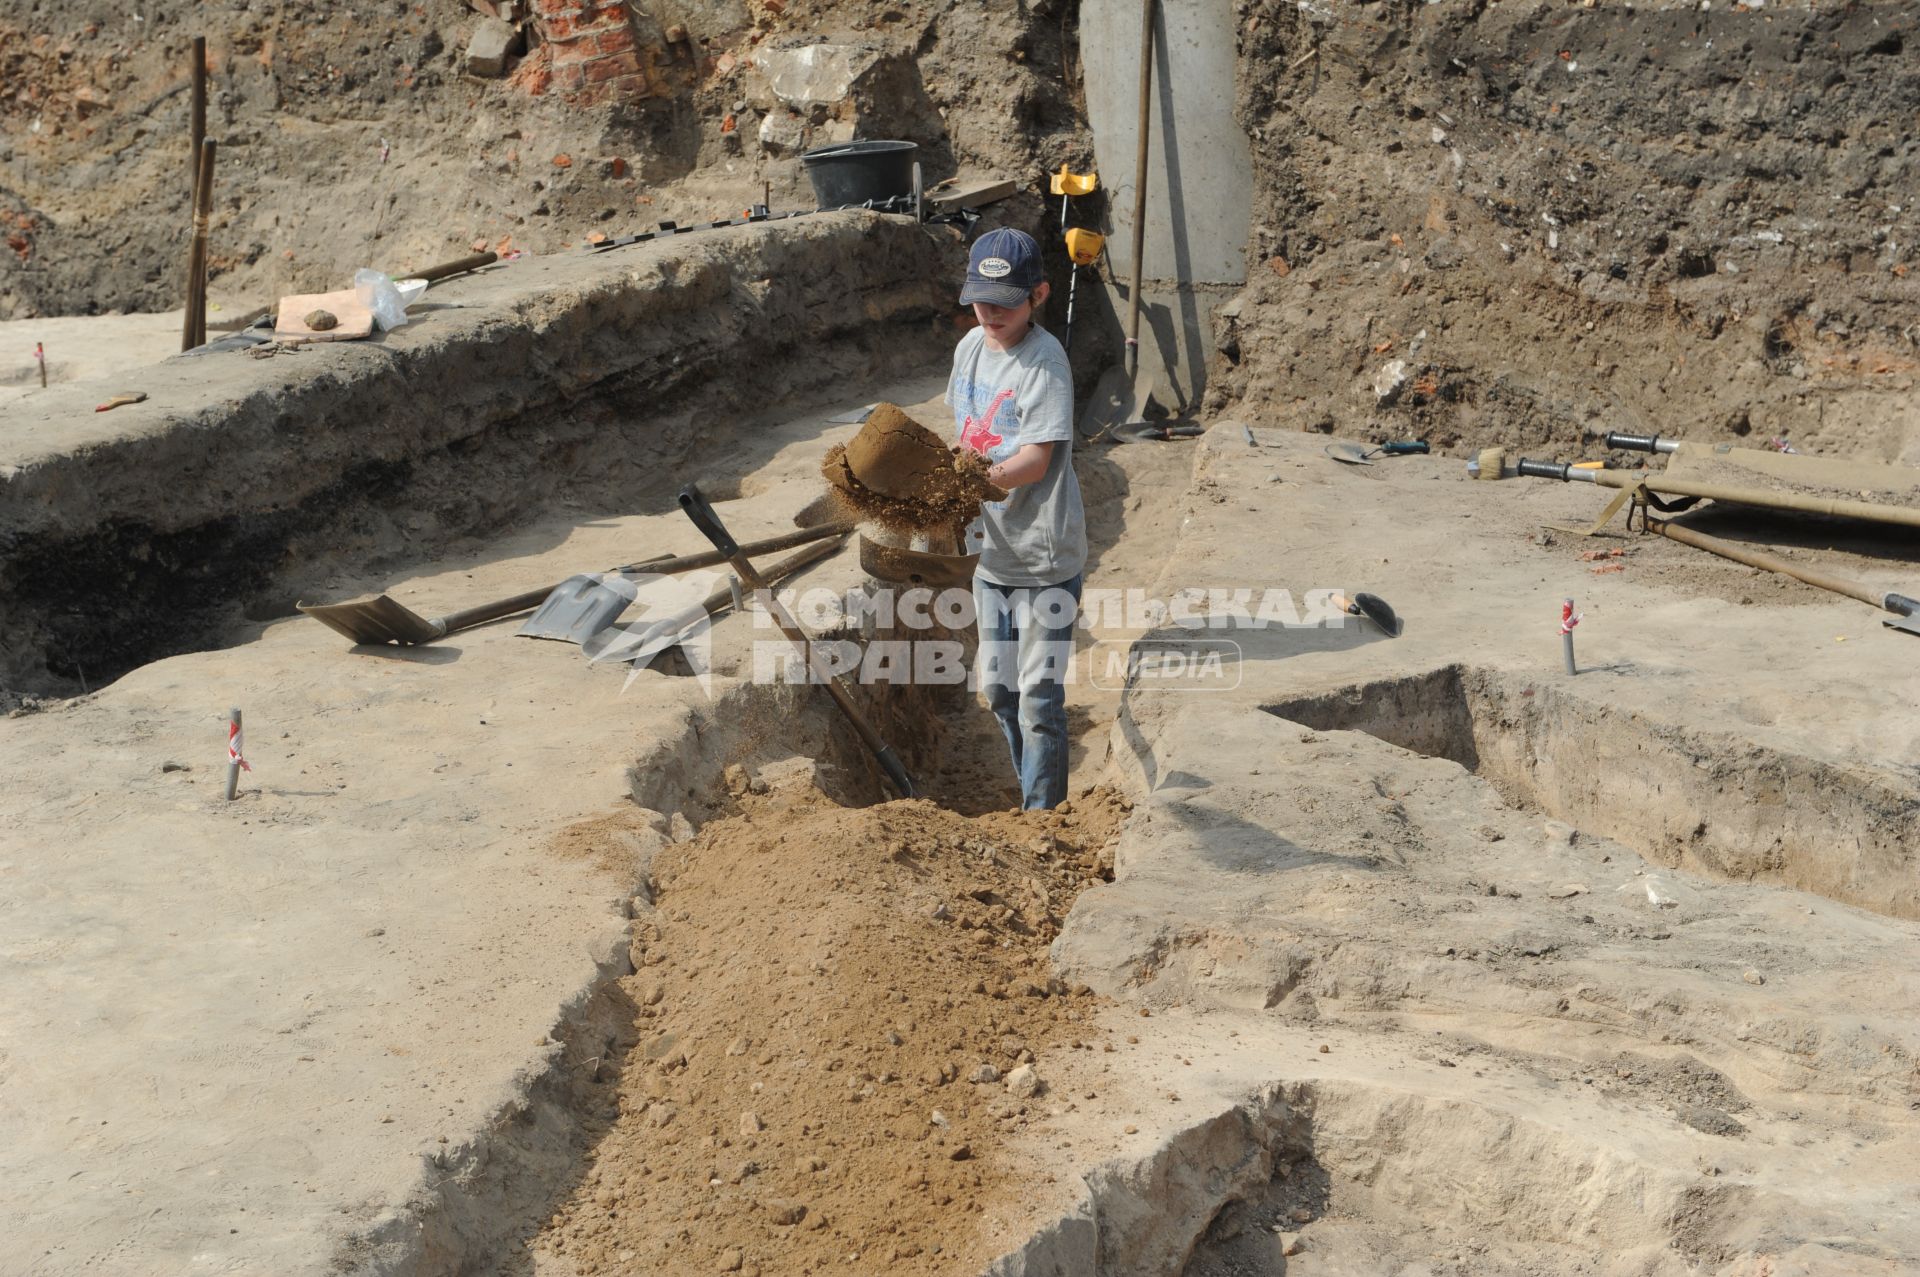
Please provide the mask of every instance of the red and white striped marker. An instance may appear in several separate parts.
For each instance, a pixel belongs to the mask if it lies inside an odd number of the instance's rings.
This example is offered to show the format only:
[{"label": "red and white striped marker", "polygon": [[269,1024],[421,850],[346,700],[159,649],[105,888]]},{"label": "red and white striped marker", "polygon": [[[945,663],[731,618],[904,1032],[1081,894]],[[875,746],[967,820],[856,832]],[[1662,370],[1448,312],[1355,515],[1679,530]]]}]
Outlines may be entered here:
[{"label": "red and white striped marker", "polygon": [[1563,639],[1563,652],[1566,672],[1570,675],[1577,674],[1573,643],[1573,630],[1581,621],[1582,615],[1575,611],[1575,604],[1573,598],[1564,598],[1559,631]]},{"label": "red and white striped marker", "polygon": [[227,751],[228,767],[226,799],[232,801],[236,795],[239,774],[242,769],[250,772],[251,768],[243,756],[242,711],[236,707],[230,711]]}]

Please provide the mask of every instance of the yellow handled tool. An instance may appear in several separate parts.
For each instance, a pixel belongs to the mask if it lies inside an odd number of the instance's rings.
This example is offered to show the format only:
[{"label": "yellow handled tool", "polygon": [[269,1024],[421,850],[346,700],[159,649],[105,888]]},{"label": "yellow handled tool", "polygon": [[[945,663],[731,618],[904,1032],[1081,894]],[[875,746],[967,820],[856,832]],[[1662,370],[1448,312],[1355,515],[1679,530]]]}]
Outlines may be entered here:
[{"label": "yellow handled tool", "polygon": [[1088,195],[1098,189],[1098,178],[1096,173],[1078,174],[1071,172],[1065,164],[1050,177],[1051,191],[1062,198],[1061,232],[1073,265],[1070,280],[1063,347],[1070,352],[1073,311],[1079,267],[1097,261],[1104,244],[1104,236],[1095,231],[1067,227],[1068,197]]}]

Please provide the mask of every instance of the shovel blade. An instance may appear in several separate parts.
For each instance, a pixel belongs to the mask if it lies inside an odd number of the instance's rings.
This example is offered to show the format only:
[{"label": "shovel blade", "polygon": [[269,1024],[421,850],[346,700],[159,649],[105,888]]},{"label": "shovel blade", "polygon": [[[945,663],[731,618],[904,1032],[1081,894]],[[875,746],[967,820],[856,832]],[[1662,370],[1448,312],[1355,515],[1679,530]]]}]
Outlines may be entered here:
[{"label": "shovel blade", "polygon": [[1142,421],[1148,407],[1153,401],[1155,382],[1150,366],[1142,361],[1131,376],[1120,366],[1109,368],[1103,375],[1083,411],[1079,427],[1082,438],[1090,440],[1099,438],[1121,426]]},{"label": "shovel blade", "polygon": [[1358,445],[1347,443],[1333,443],[1325,446],[1324,451],[1330,458],[1343,463],[1355,465],[1373,465],[1372,461],[1368,459],[1367,451]]},{"label": "shovel blade", "polygon": [[1882,618],[1883,623],[1886,627],[1904,631],[1913,634],[1920,634],[1920,618],[1913,615],[1890,615]]},{"label": "shovel blade", "polygon": [[297,609],[358,644],[384,644],[417,645],[431,642],[445,636],[446,630],[444,624],[421,616],[383,594],[372,598],[336,604],[318,605],[297,604]]},{"label": "shovel blade", "polygon": [[569,578],[554,589],[516,633],[520,636],[581,644],[610,627],[631,604],[637,591],[634,582],[619,573],[579,574]]}]

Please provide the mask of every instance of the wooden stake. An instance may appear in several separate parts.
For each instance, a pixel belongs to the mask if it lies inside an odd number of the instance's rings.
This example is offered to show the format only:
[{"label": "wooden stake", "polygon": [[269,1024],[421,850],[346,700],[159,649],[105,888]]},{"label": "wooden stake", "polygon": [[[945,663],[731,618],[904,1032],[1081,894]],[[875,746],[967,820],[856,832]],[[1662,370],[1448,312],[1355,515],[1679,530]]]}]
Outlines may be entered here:
[{"label": "wooden stake", "polygon": [[202,143],[205,138],[205,127],[207,92],[206,63],[206,40],[203,35],[192,38],[190,73],[191,85],[189,173],[189,194],[191,203],[198,189],[198,176]]},{"label": "wooden stake", "polygon": [[[197,35],[191,40],[190,63],[189,195],[190,228],[197,226],[201,208],[202,169],[206,159],[204,147],[207,93],[206,58],[206,38]],[[191,229],[182,334],[182,351],[191,350],[204,343],[204,302],[196,303],[196,289],[201,270],[196,264],[195,251],[204,252],[203,248],[196,248],[197,237]]]},{"label": "wooden stake", "polygon": [[39,366],[39,379],[41,388],[45,389],[48,384],[48,380],[43,343],[36,342],[35,358]]},{"label": "wooden stake", "polygon": [[194,349],[206,341],[205,310],[206,254],[208,227],[211,209],[213,171],[218,143],[208,138],[201,146],[201,165],[196,184],[188,262],[186,312],[183,322],[183,351]]}]

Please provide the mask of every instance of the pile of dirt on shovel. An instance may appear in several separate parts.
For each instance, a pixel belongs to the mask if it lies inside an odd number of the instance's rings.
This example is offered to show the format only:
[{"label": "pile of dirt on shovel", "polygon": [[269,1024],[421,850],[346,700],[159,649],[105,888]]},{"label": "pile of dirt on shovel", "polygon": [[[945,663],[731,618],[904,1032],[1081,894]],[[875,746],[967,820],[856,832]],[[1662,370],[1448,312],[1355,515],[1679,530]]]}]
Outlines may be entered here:
[{"label": "pile of dirt on shovel", "polygon": [[[804,785],[766,795],[740,794],[741,808],[655,858],[656,910],[636,927],[636,974],[624,981],[635,1019],[606,1075],[619,1107],[591,1151],[583,1178],[531,1244],[542,1264],[567,1273],[974,1274],[1008,1244],[983,1223],[1038,1211],[1033,1166],[1015,1164],[1004,1142],[1062,1100],[1044,1085],[1050,1061],[1077,1047],[1097,1052],[1093,996],[1049,978],[1046,950],[1080,889],[1111,875],[1111,846],[1129,806],[1116,792],[1090,788],[1055,812],[995,812],[969,818],[919,799],[849,810]],[[1036,1060],[1037,1094],[1007,1075]]]},{"label": "pile of dirt on shovel", "polygon": [[[890,403],[875,407],[853,444],[832,446],[820,467],[840,517],[877,524],[897,533],[941,531],[964,527],[980,514],[980,502],[1004,500],[1007,494],[987,481],[987,459],[969,450],[950,451],[937,435]],[[850,458],[851,448],[882,473],[862,475]]]}]

